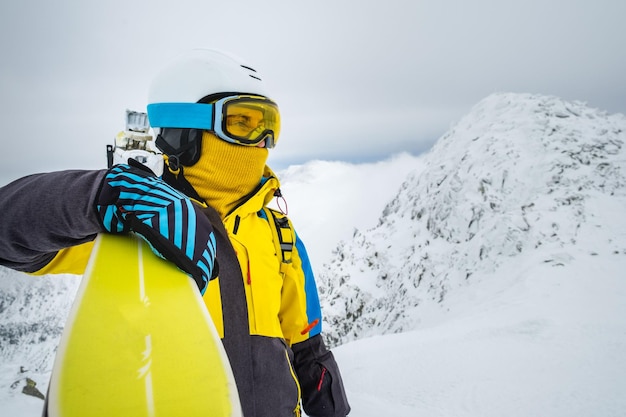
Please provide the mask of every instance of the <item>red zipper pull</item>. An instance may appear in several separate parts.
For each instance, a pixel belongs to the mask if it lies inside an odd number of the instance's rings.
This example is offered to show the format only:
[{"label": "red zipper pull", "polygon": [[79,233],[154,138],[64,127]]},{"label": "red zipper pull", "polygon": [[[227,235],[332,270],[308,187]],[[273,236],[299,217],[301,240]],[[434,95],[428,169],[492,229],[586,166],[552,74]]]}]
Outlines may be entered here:
[{"label": "red zipper pull", "polygon": [[319,323],[319,319],[315,319],[314,321],[309,324],[306,328],[301,331],[301,335],[304,335],[310,331]]},{"label": "red zipper pull", "polygon": [[317,389],[318,392],[321,391],[322,384],[326,373],[327,371],[327,369],[323,367],[322,370],[321,376],[318,384]]}]

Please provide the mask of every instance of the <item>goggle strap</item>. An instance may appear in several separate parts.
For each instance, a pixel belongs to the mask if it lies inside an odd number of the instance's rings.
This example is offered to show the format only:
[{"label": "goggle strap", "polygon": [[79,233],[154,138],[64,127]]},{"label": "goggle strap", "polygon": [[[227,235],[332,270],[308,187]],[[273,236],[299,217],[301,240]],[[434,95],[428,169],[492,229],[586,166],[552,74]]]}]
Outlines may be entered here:
[{"label": "goggle strap", "polygon": [[192,103],[154,103],[147,106],[151,127],[176,128],[192,128],[206,130],[213,130],[214,104]]}]

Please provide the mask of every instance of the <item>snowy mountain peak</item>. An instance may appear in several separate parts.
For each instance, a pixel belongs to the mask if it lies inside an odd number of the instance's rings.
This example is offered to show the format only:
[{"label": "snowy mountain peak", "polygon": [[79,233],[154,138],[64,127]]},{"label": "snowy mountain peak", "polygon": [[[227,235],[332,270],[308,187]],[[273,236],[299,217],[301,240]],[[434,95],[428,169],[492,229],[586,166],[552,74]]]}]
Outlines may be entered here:
[{"label": "snowy mountain peak", "polygon": [[590,255],[626,254],[626,224],[621,213],[626,203],[626,117],[620,114],[610,115],[577,102],[567,102],[555,97],[525,94],[494,94],[481,101],[454,127],[439,139],[425,160],[425,168],[407,179],[398,194],[386,207],[377,228],[356,232],[352,242],[341,244],[321,274],[322,297],[326,306],[327,333],[333,343],[341,343],[361,337],[416,328],[432,311],[435,315],[451,308],[446,301],[449,293],[491,276],[497,277],[498,267],[507,262],[523,262],[536,256],[536,262],[567,263],[573,251],[583,251]]}]

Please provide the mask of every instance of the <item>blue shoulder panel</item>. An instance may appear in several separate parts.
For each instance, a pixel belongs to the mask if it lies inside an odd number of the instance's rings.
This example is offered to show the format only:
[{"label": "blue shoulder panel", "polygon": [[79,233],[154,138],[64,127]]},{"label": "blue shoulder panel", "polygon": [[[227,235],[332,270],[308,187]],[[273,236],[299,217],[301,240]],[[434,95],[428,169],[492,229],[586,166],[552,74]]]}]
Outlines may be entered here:
[{"label": "blue shoulder panel", "polygon": [[300,258],[305,279],[305,288],[307,315],[310,320],[319,319],[319,321],[310,331],[309,335],[312,337],[321,333],[322,329],[322,316],[318,292],[314,276],[308,255],[303,242],[300,239],[296,232],[296,247]]}]

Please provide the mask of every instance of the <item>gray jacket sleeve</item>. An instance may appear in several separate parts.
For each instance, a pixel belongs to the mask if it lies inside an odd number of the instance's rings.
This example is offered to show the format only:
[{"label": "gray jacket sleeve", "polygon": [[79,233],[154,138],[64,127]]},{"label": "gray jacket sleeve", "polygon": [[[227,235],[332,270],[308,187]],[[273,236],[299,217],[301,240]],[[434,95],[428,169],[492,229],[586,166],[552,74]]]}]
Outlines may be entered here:
[{"label": "gray jacket sleeve", "polygon": [[106,170],[85,171],[73,170],[31,175],[17,180],[0,189],[0,264],[16,270],[27,272],[35,272],[49,263],[60,249],[80,244],[94,239],[97,233],[104,231],[95,208],[95,202]]}]

